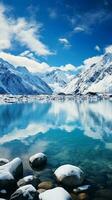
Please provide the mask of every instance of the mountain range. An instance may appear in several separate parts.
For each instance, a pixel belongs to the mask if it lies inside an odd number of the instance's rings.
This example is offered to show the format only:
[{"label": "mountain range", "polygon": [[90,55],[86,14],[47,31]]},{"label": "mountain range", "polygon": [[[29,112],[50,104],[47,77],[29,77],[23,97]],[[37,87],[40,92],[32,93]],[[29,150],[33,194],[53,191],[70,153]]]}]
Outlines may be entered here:
[{"label": "mountain range", "polygon": [[33,74],[29,72],[26,68],[27,67],[18,67],[16,68],[12,65],[2,59],[0,59],[0,93],[3,94],[11,94],[15,95],[24,94],[31,94],[29,95],[38,94],[52,94],[52,90],[51,89],[47,84],[36,75]]},{"label": "mountain range", "polygon": [[40,73],[38,74],[41,79],[43,80],[50,86],[54,93],[56,93],[61,92],[64,87],[65,89],[65,87],[70,81],[74,76],[68,71],[64,71],[60,69],[55,69],[53,70],[48,72]]},{"label": "mountain range", "polygon": [[58,68],[53,70],[41,73],[37,73],[35,74],[28,71],[26,67],[23,67],[19,66],[15,68],[15,67],[6,61],[2,59],[0,59],[0,94],[11,94],[15,95],[22,94],[36,95],[41,94],[46,94],[51,95],[52,93],[56,94],[58,93],[73,94],[77,94],[98,93],[112,93],[112,55],[111,53],[107,53],[103,55],[99,58],[101,59],[97,61],[88,66],[89,65],[84,66],[81,72],[80,72],[76,75],[72,74],[68,71],[64,71]]}]

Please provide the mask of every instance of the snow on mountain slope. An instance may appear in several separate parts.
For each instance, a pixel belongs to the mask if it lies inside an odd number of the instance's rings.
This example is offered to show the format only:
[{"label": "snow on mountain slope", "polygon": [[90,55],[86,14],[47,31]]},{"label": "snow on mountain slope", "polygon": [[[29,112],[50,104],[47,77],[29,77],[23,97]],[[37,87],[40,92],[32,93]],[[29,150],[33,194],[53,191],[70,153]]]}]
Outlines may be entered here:
[{"label": "snow on mountain slope", "polygon": [[112,92],[112,54],[110,53],[108,53],[101,57],[101,59],[96,63],[95,63],[88,67],[85,66],[84,70],[77,76],[71,80],[65,88],[64,88],[63,92],[67,94],[85,94],[89,92],[110,93]]},{"label": "snow on mountain slope", "polygon": [[70,81],[73,76],[68,72],[63,71],[59,69],[54,69],[56,70],[52,70],[52,71],[41,74],[38,75],[41,77],[42,81],[43,80],[51,87],[53,91],[57,93],[63,90],[61,89],[64,88],[69,81]]},{"label": "snow on mountain slope", "polygon": [[12,65],[2,59],[0,59],[0,93],[3,94],[7,93],[12,94],[18,95],[19,94],[52,94],[52,91],[50,87],[42,80],[37,76],[35,76],[28,71],[25,67],[18,67],[17,69]]},{"label": "snow on mountain slope", "polygon": [[99,93],[97,92],[102,93],[106,93],[104,92],[108,93],[112,93],[112,75],[108,75],[106,76],[101,80],[98,82],[93,83],[88,89],[87,92],[92,92]]},{"label": "snow on mountain slope", "polygon": [[17,70],[20,76],[27,82],[32,86],[33,86],[34,90],[36,90],[34,89],[38,90],[38,93],[41,94],[51,94],[52,92],[51,88],[47,85],[49,84],[45,84],[47,83],[45,82],[40,78],[36,75],[31,73],[24,67],[18,67]]}]

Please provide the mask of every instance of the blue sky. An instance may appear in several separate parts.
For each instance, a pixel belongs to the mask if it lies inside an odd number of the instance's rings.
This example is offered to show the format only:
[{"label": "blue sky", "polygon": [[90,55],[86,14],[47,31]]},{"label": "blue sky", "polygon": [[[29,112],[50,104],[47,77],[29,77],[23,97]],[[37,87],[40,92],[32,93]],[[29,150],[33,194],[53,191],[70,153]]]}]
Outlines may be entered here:
[{"label": "blue sky", "polygon": [[[48,66],[65,66],[68,64],[75,66],[80,66],[85,59],[103,54],[105,47],[111,45],[112,41],[112,0],[54,0],[56,1],[50,0],[2,0],[0,3],[0,28],[2,31],[0,34],[0,56],[9,60],[9,55],[11,61],[17,58],[12,56],[18,56],[17,59],[23,60],[23,56],[38,63],[42,66],[42,70]],[[28,61],[26,60],[26,66]]]}]

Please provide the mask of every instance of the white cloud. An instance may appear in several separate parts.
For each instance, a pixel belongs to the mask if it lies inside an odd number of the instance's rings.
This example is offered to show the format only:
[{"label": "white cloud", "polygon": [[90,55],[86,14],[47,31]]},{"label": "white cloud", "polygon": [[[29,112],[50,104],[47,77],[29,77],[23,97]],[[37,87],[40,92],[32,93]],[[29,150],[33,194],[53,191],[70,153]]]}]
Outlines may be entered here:
[{"label": "white cloud", "polygon": [[86,67],[88,67],[98,62],[102,59],[102,55],[100,56],[96,56],[89,58],[85,60],[83,61],[85,62],[83,62]]},{"label": "white cloud", "polygon": [[35,72],[33,73],[37,72],[46,71],[51,67],[46,63],[44,62],[40,63],[32,59],[28,58],[24,56],[19,56],[21,55],[17,56],[7,53],[3,52],[0,52],[0,58],[1,58],[7,61],[16,67],[19,66],[24,66],[31,72]]},{"label": "white cloud", "polygon": [[60,66],[60,69],[64,71],[75,71],[77,69],[74,65],[70,64],[67,64],[63,66]]},{"label": "white cloud", "polygon": [[9,22],[7,22],[7,19],[4,13],[5,13],[5,8],[1,3],[0,6],[0,49],[7,49],[11,47],[12,34],[11,29],[10,19],[9,18]]},{"label": "white cloud", "polygon": [[28,50],[26,50],[19,55],[21,56],[26,56],[31,52]]},{"label": "white cloud", "polygon": [[75,71],[76,69],[76,67],[75,66],[71,64],[67,64],[62,66],[57,67],[53,66],[52,67],[45,62],[41,62],[41,63],[35,59],[29,57],[29,54],[31,54],[31,52],[27,50],[27,51],[24,52],[19,55],[15,56],[17,55],[12,55],[12,54],[1,51],[0,54],[0,58],[1,58],[7,61],[16,67],[19,66],[25,66],[29,71],[34,73],[38,72],[42,72],[51,71],[56,69],[60,69],[64,71]]},{"label": "white cloud", "polygon": [[110,45],[105,48],[105,53],[112,53],[112,45]]},{"label": "white cloud", "polygon": [[37,61],[35,58],[35,57],[34,53],[28,50],[23,51],[25,52],[20,53],[20,57],[21,56],[25,57],[30,58]]},{"label": "white cloud", "polygon": [[101,50],[98,44],[97,46],[96,44],[95,49],[95,50],[99,52]]},{"label": "white cloud", "polygon": [[38,54],[39,55],[50,55],[53,53],[48,50],[47,46],[42,43],[39,38],[39,28],[40,28],[37,24],[29,22],[28,24],[24,18],[20,18],[19,20],[18,18],[17,25],[14,26],[14,31],[16,34],[16,40],[17,40],[22,43],[22,45],[27,47],[32,51]]},{"label": "white cloud", "polygon": [[[79,66],[78,67],[69,63],[70,64],[67,64],[59,66],[51,66],[49,65],[45,62],[41,62],[41,63],[37,60],[35,59],[33,53],[28,50],[23,52],[19,55],[12,55],[12,54],[1,51],[0,54],[0,58],[1,58],[7,61],[16,67],[19,66],[24,66],[31,72],[35,72],[33,73],[40,72],[44,72],[51,71],[57,69],[61,69],[63,71],[68,72],[66,71],[78,72],[78,71],[80,72],[83,68],[88,67],[93,64],[99,62],[102,58],[103,55],[99,56],[95,56],[87,59],[83,61],[83,64]],[[30,57],[30,53],[31,55],[33,57]]]},{"label": "white cloud", "polygon": [[59,42],[66,48],[70,48],[71,46],[71,45],[67,38],[59,38]]},{"label": "white cloud", "polygon": [[68,45],[66,44],[69,44],[69,41],[65,38],[59,38],[60,43]]},{"label": "white cloud", "polygon": [[8,17],[7,12],[7,8],[2,4],[0,4],[0,48],[1,50],[8,49],[12,47],[13,47],[14,41],[18,41],[18,43],[22,46],[26,47],[37,54],[37,55],[44,56],[53,54],[43,42],[41,42],[40,37],[40,23],[29,21],[28,21],[24,18],[20,18],[16,19],[14,18]]},{"label": "white cloud", "polygon": [[78,32],[76,33],[81,32],[85,32],[85,29],[83,27],[79,26],[78,26],[74,28],[74,32]]},{"label": "white cloud", "polygon": [[[88,67],[100,61],[101,61],[101,60],[104,55],[103,53],[102,55],[98,56],[94,56],[86,59],[83,61],[83,65],[80,66],[82,69],[86,67]],[[104,53],[112,53],[112,45],[107,46],[104,50]],[[95,48],[98,52],[99,51],[101,50],[99,46],[97,45],[96,44]]]},{"label": "white cloud", "polygon": [[104,22],[109,21],[107,20],[112,19],[112,15],[110,10],[109,12],[109,9],[101,8],[102,9],[88,10],[82,13],[81,12],[79,13],[77,12],[76,14],[76,11],[72,17],[67,17],[67,18],[71,24],[73,28],[72,34],[75,33],[82,32],[88,34],[92,33],[92,32],[96,26],[96,25],[98,26]]}]

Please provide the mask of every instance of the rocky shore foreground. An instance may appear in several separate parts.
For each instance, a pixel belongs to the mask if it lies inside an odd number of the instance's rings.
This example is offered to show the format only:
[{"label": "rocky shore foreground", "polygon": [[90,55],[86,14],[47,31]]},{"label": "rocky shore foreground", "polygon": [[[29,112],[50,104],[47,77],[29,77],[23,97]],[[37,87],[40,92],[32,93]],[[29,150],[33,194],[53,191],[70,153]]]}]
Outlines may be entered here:
[{"label": "rocky shore foreground", "polygon": [[88,177],[86,177],[85,173],[79,167],[72,165],[68,164],[60,166],[54,171],[46,168],[46,165],[48,161],[47,156],[43,153],[37,153],[29,158],[29,165],[31,166],[32,170],[36,170],[36,175],[29,175],[25,177],[24,176],[23,164],[21,159],[20,158],[16,158],[11,161],[8,160],[3,158],[0,158],[0,200],[6,199],[13,200],[90,200],[107,200],[111,200],[112,198],[112,191],[111,189],[101,188],[96,185],[98,184],[94,184],[89,181]]}]

